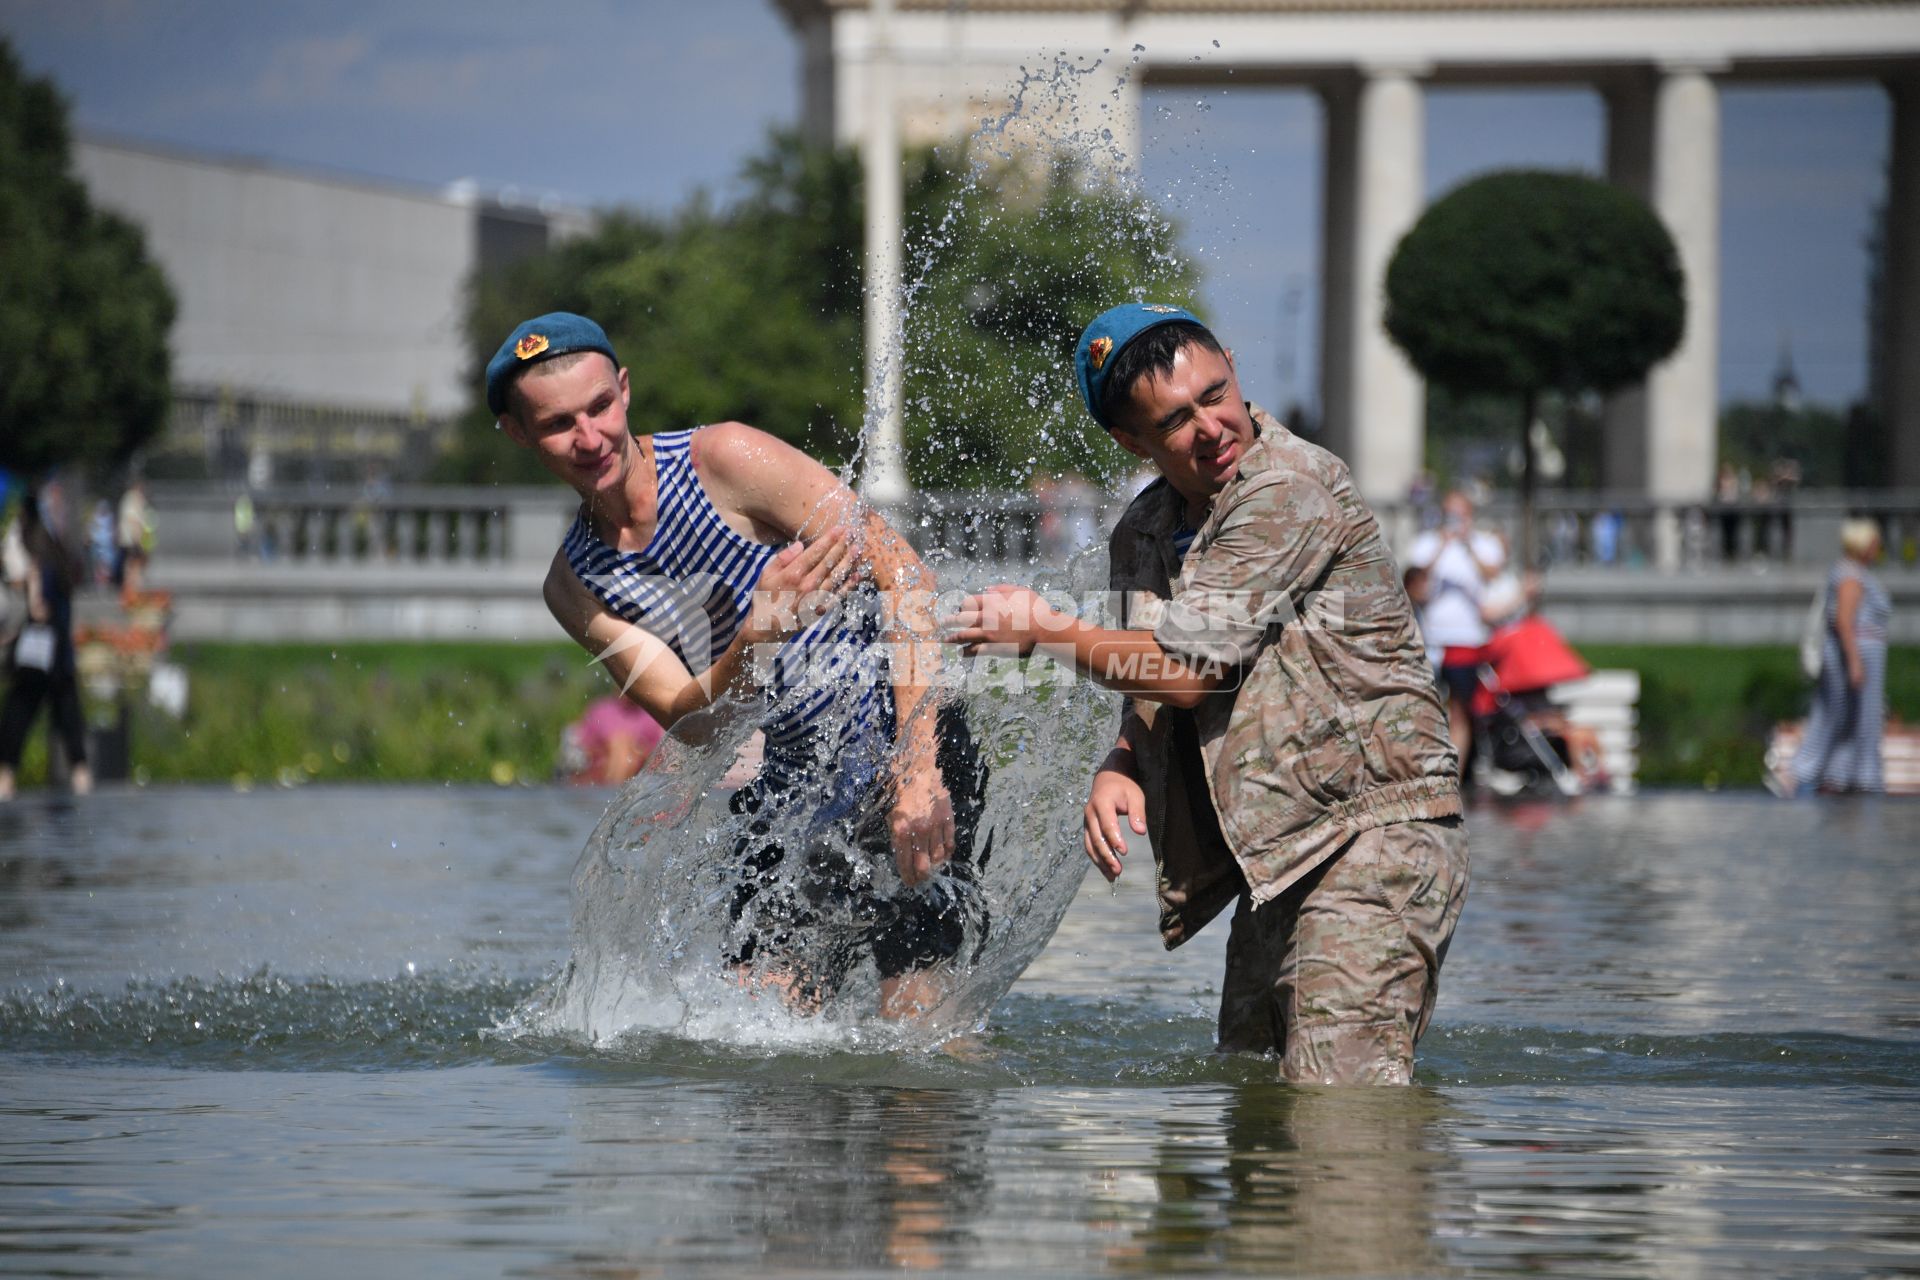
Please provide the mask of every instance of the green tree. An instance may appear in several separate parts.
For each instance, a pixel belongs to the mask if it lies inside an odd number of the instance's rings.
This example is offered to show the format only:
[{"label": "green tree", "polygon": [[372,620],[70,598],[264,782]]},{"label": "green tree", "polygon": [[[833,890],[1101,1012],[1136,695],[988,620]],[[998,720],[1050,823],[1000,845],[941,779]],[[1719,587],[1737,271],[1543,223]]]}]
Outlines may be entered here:
[{"label": "green tree", "polygon": [[[864,355],[860,165],[854,152],[807,147],[791,135],[778,135],[743,168],[743,197],[724,209],[700,197],[670,218],[616,213],[594,231],[476,284],[470,325],[475,387],[501,336],[528,315],[559,308],[590,314],[605,325],[632,378],[635,428],[646,432],[735,417],[779,435],[832,463],[846,462],[858,446],[862,424]],[[907,189],[906,324],[902,356],[911,476],[920,485],[1018,485],[1039,466],[1108,475],[1124,466],[1124,456],[1078,412],[1069,356],[1080,325],[1117,298],[1148,293],[1188,301],[1192,278],[1171,254],[1172,229],[1150,206],[1069,164],[988,169],[950,165],[929,150],[910,156]],[[512,448],[479,404],[468,414],[440,472],[449,479],[519,481],[542,475],[531,456]]]},{"label": "green tree", "polygon": [[1789,407],[1774,402],[1746,402],[1725,405],[1720,416],[1719,460],[1755,475],[1767,475],[1777,460],[1790,460],[1799,465],[1801,485],[1814,488],[1839,487],[1847,482],[1848,415],[1841,410],[1811,403]]},{"label": "green tree", "polygon": [[1554,390],[1571,399],[1583,392],[1610,392],[1638,381],[1679,344],[1685,321],[1684,279],[1673,241],[1655,214],[1631,193],[1584,175],[1514,169],[1469,181],[1432,205],[1397,247],[1386,276],[1386,331],[1425,378],[1460,396],[1493,395],[1519,401],[1523,457],[1523,558],[1534,559],[1533,506],[1536,479],[1530,429],[1542,395]]},{"label": "green tree", "polygon": [[66,104],[49,81],[26,77],[7,42],[0,41],[0,335],[0,467],[35,475],[71,461],[105,466],[122,462],[164,427],[171,394],[167,335],[176,311],[172,293],[160,269],[147,256],[141,232],[127,221],[93,208],[81,183],[72,175]]},{"label": "green tree", "polygon": [[1071,354],[1081,330],[1095,314],[1127,298],[1145,297],[1195,306],[1196,276],[1174,252],[1174,227],[1154,206],[1068,156],[1040,165],[1010,163],[974,168],[952,167],[934,153],[923,153],[909,186],[904,391],[910,470],[918,484],[1013,488],[1036,474],[1077,470],[1097,480],[1111,480],[1137,465],[1086,417],[1072,373]]}]

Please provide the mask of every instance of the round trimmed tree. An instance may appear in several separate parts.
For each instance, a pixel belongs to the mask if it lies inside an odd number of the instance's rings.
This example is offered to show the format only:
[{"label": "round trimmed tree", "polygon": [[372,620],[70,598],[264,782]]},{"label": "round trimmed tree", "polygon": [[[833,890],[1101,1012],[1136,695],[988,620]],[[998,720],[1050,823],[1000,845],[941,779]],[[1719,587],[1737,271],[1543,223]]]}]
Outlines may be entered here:
[{"label": "round trimmed tree", "polygon": [[1534,562],[1535,462],[1530,429],[1542,393],[1608,393],[1634,384],[1678,346],[1686,323],[1684,278],[1673,239],[1649,206],[1627,191],[1586,175],[1511,169],[1466,182],[1432,205],[1398,245],[1386,275],[1386,331],[1424,378],[1456,393],[1512,397],[1521,408],[1523,561]]}]

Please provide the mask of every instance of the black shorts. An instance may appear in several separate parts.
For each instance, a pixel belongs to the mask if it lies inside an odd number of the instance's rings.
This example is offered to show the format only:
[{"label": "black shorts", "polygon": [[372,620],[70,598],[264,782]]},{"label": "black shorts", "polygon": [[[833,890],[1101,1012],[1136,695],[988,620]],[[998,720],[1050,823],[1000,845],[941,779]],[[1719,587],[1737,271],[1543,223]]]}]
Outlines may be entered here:
[{"label": "black shorts", "polygon": [[1479,686],[1480,663],[1467,663],[1455,665],[1443,665],[1439,671],[1440,682],[1450,702],[1456,702],[1463,707],[1471,708],[1474,695]]},{"label": "black shorts", "polygon": [[802,989],[822,999],[835,991],[864,956],[871,956],[883,980],[931,967],[956,956],[965,944],[967,924],[973,921],[979,943],[985,942],[990,921],[976,878],[992,856],[992,831],[980,831],[989,771],[958,708],[948,705],[938,711],[936,762],[952,799],[956,844],[952,858],[927,883],[907,889],[875,872],[895,861],[889,824],[891,788],[884,780],[871,789],[853,813],[834,822],[808,842],[801,868],[786,867],[788,850],[772,836],[788,805],[806,802],[794,793],[757,779],[737,791],[730,802],[733,813],[749,817],[748,829],[734,842],[739,878],[729,903],[728,964],[757,964],[792,971]]}]

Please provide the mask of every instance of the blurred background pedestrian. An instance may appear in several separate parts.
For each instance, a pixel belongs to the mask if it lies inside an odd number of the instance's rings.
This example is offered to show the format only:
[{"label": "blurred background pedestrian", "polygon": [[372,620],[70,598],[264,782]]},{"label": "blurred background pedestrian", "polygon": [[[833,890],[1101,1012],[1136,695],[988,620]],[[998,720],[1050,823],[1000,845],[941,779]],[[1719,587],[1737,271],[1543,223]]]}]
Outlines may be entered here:
[{"label": "blurred background pedestrian", "polygon": [[1825,593],[1825,635],[1820,671],[1804,738],[1791,766],[1794,786],[1798,792],[1880,792],[1885,790],[1882,759],[1888,631],[1892,604],[1887,590],[1871,569],[1883,551],[1879,526],[1871,520],[1857,519],[1843,523],[1840,536],[1842,555],[1829,572]]},{"label": "blurred background pedestrian", "polygon": [[26,739],[43,703],[50,704],[53,730],[65,749],[71,787],[76,795],[90,792],[92,779],[86,755],[85,726],[79,699],[72,617],[72,594],[82,575],[81,560],[71,543],[65,497],[60,481],[50,481],[23,506],[20,541],[26,558],[26,614],[10,650],[10,679],[4,703],[0,705],[0,800],[12,799]]}]

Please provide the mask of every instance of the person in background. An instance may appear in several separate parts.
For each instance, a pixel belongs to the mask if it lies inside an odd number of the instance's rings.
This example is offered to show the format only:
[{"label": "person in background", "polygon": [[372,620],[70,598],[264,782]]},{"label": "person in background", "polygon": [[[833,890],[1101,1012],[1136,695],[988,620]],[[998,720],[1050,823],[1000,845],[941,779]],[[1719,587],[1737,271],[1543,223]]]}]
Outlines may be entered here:
[{"label": "person in background", "polygon": [[1427,625],[1425,617],[1426,608],[1431,599],[1430,576],[1427,569],[1417,566],[1410,566],[1402,573],[1402,586],[1413,608],[1415,625],[1422,637],[1428,661],[1437,678],[1443,656],[1443,649],[1424,641]]},{"label": "person in background", "polygon": [[85,749],[85,726],[79,699],[72,620],[72,594],[82,569],[65,536],[67,517],[63,489],[53,480],[26,504],[22,519],[22,546],[27,559],[25,623],[13,640],[11,651],[12,674],[4,703],[0,705],[0,801],[12,799],[26,739],[43,702],[50,702],[54,731],[60,735],[70,767],[70,786],[77,796],[90,792],[92,780]]},{"label": "person in background", "polygon": [[1409,550],[1408,563],[1427,571],[1429,600],[1421,616],[1425,643],[1443,650],[1439,679],[1447,694],[1449,730],[1463,773],[1469,771],[1474,738],[1470,703],[1478,683],[1479,652],[1490,632],[1482,613],[1487,584],[1505,568],[1506,550],[1498,535],[1474,527],[1475,505],[1465,491],[1455,490],[1444,496],[1441,528],[1418,535]]},{"label": "person in background", "polygon": [[96,588],[104,588],[112,585],[116,559],[115,514],[111,503],[102,497],[96,502],[88,524],[87,546],[91,581]]},{"label": "person in background", "polygon": [[243,491],[236,498],[233,513],[236,555],[243,559],[254,559],[258,553],[258,545],[255,538],[256,510],[250,493]]},{"label": "person in background", "polygon": [[607,695],[590,704],[585,713],[565,731],[562,747],[563,768],[570,782],[588,785],[620,784],[635,776],[648,760],[664,733],[660,726],[645,709],[619,695]]},{"label": "person in background", "polygon": [[1870,570],[1882,552],[1882,539],[1876,522],[1856,518],[1843,523],[1840,538],[1843,553],[1828,574],[1825,598],[1826,631],[1820,673],[1803,741],[1791,767],[1796,790],[1827,792],[1884,792],[1882,737],[1885,709],[1885,684],[1891,600],[1886,588]]},{"label": "person in background", "polygon": [[153,524],[143,482],[136,477],[129,484],[121,499],[118,510],[116,535],[118,566],[117,580],[126,599],[139,595],[144,588],[144,573],[152,548]]},{"label": "person in background", "polygon": [[1743,485],[1740,477],[1731,463],[1723,462],[1718,469],[1713,496],[1720,533],[1721,562],[1730,565],[1737,559],[1739,545],[1740,503],[1743,496]]}]

